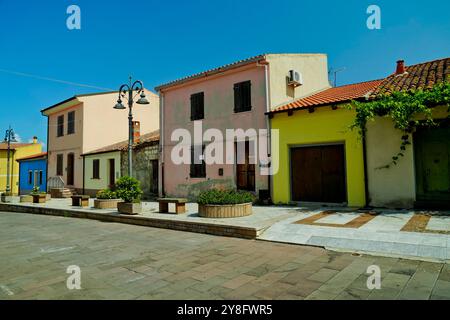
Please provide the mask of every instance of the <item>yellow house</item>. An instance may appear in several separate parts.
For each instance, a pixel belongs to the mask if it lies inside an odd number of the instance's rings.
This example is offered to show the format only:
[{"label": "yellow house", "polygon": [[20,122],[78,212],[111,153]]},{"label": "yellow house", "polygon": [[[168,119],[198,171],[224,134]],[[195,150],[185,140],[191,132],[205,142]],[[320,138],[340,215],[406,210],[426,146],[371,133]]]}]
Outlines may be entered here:
[{"label": "yellow house", "polygon": [[327,89],[317,93],[294,101],[267,113],[271,121],[271,128],[279,130],[279,139],[272,139],[272,154],[278,151],[279,163],[279,168],[272,178],[272,199],[275,204],[290,203],[321,203],[342,204],[354,207],[364,206],[366,202],[366,185],[365,180],[363,143],[357,131],[349,128],[355,118],[355,111],[345,107],[352,100],[362,99],[379,85],[380,81],[377,80]]},{"label": "yellow house", "polygon": [[[19,168],[19,163],[15,160],[22,158],[38,154],[42,152],[42,145],[38,142],[37,138],[34,138],[32,143],[11,143],[10,154],[10,185],[11,191],[14,195],[18,195]],[[7,161],[8,147],[6,143],[0,143],[0,193],[6,192],[7,180]]]}]

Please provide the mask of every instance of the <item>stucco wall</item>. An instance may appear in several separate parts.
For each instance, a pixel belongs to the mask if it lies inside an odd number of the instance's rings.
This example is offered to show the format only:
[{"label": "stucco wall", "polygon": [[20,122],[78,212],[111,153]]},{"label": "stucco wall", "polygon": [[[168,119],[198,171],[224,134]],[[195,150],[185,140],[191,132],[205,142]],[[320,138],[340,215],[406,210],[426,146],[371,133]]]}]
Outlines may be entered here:
[{"label": "stucco wall", "polygon": [[305,110],[294,112],[293,116],[288,116],[287,113],[276,114],[271,121],[273,129],[279,129],[279,146],[277,141],[272,140],[272,153],[278,150],[280,162],[278,173],[273,176],[273,199],[274,203],[289,203],[291,200],[290,169],[290,147],[295,146],[333,143],[344,142],[345,146],[346,179],[347,189],[348,206],[363,206],[365,202],[364,179],[364,170],[362,142],[356,131],[349,131],[349,127],[353,120],[355,115],[354,111],[348,110],[344,108],[333,110],[329,107],[318,107],[312,114]]},{"label": "stucco wall", "polygon": [[[85,174],[84,178],[85,186],[85,194],[95,195],[97,191],[108,188],[110,183],[109,179],[110,169],[109,159],[114,159],[115,163],[115,176],[116,180],[120,178],[121,174],[120,165],[121,165],[120,151],[111,152],[85,156]],[[100,160],[100,175],[99,179],[93,179],[93,160]]]},{"label": "stucco wall", "polygon": [[[56,154],[63,154],[64,158],[63,166],[64,170],[63,180],[66,184],[67,178],[67,155],[73,152],[75,156],[74,171],[74,187],[80,191],[83,186],[83,161],[81,154],[85,153],[116,143],[123,141],[128,139],[128,110],[119,110],[113,109],[118,97],[118,93],[110,93],[106,94],[102,94],[78,97],[79,103],[69,102],[65,105],[55,108],[55,111],[50,110],[48,135],[49,139],[48,148],[49,153],[48,158],[48,176],[52,177],[56,176]],[[142,105],[134,104],[133,114],[135,121],[140,121],[140,131],[142,135],[159,129],[159,97],[151,91],[146,90],[146,94],[150,104],[148,105]],[[75,133],[67,136],[67,114],[71,111],[75,111]],[[57,138],[57,116],[64,114],[64,136]],[[126,105],[125,98],[123,104]]]},{"label": "stucco wall", "polygon": [[[16,195],[18,194],[19,170],[19,163],[15,160],[25,157],[41,153],[42,151],[42,145],[39,143],[26,146],[24,146],[11,151],[10,156],[10,179],[11,192]],[[0,192],[6,191],[7,171],[7,150],[0,150]]]},{"label": "stucco wall", "polygon": [[[195,93],[204,92],[204,111],[203,132],[209,128],[219,129],[225,137],[226,129],[241,128],[245,130],[252,128],[256,129],[266,128],[266,124],[264,112],[266,107],[265,96],[265,82],[264,67],[248,66],[220,76],[212,78],[206,81],[194,82],[178,88],[164,92],[164,192],[169,196],[195,197],[199,191],[216,186],[232,188],[236,186],[235,165],[229,164],[212,164],[206,166],[206,178],[190,178],[190,165],[183,164],[179,165],[174,164],[171,159],[172,148],[178,143],[171,141],[172,132],[178,128],[184,128],[190,131],[193,140],[193,132],[194,122],[190,120],[190,96]],[[251,90],[252,110],[248,112],[234,113],[234,95],[233,84],[247,80],[251,81]],[[256,165],[256,190],[269,188],[267,176],[260,176],[260,168]],[[223,169],[223,176],[219,175],[219,168]],[[186,142],[185,146],[190,147],[190,143]]]},{"label": "stucco wall", "polygon": [[[323,54],[278,54],[274,55],[268,55],[267,60],[269,61],[270,97],[271,109],[273,109],[281,104],[306,96],[330,87],[328,79],[328,74],[327,55]],[[287,77],[291,69],[295,70],[301,73],[303,77],[303,84],[295,89],[291,86],[287,86]]]},{"label": "stucco wall", "polygon": [[[84,125],[83,128],[83,152],[88,152],[116,143],[123,141],[128,139],[128,108],[125,110],[119,110],[113,109],[118,97],[117,93],[105,94],[82,97],[79,99],[85,102],[83,118]],[[141,135],[147,133],[152,132],[159,129],[159,97],[150,91],[145,91],[150,104],[146,105],[133,104],[133,121],[140,121],[140,129]],[[127,107],[127,101],[123,98],[123,104]],[[135,100],[139,99],[138,95]]]},{"label": "stucco wall", "polygon": [[[369,122],[367,126],[367,168],[370,205],[380,207],[403,208],[410,208],[414,206],[414,202],[416,198],[416,189],[414,155],[414,140],[411,138],[411,145],[407,147],[404,152],[404,157],[401,157],[396,165],[392,165],[388,168],[380,168],[390,163],[392,156],[397,154],[400,150],[402,132],[394,128],[394,124],[390,118],[378,117],[373,121]],[[437,119],[447,117],[446,107],[438,107],[433,110],[433,116]]]}]

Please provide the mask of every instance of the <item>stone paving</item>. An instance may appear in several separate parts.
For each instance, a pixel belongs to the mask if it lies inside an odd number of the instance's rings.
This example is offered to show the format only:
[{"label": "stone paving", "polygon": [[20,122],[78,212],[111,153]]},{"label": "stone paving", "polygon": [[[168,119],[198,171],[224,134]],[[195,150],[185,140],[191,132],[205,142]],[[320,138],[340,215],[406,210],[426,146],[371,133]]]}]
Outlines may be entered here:
[{"label": "stone paving", "polygon": [[[16,213],[0,212],[0,299],[334,299],[450,299],[450,266],[446,264],[341,253],[314,247],[223,237],[114,223],[103,223],[98,221]],[[68,290],[66,286],[67,275],[66,270],[69,265],[78,265],[81,269],[81,290]],[[380,289],[369,290],[366,285],[368,276],[366,268],[372,264],[380,267],[382,280]]]},{"label": "stone paving", "polygon": [[333,209],[322,209],[310,210],[298,209],[298,214],[276,222],[257,238],[259,239],[324,247],[328,249],[369,253],[379,255],[416,258],[435,261],[450,261],[450,214],[446,212],[423,212],[384,210],[377,210],[369,211],[363,210]]},{"label": "stone paving", "polygon": [[[372,210],[358,210],[347,208],[315,208],[276,206],[254,206],[252,215],[247,217],[220,219],[214,219],[202,218],[198,216],[198,206],[194,203],[187,203],[187,214],[158,214],[158,204],[154,202],[143,202],[143,213],[140,217],[148,219],[163,220],[169,223],[178,222],[185,222],[203,224],[210,226],[221,226],[225,232],[232,226],[247,228],[260,240],[264,240],[324,247],[331,250],[366,253],[377,255],[400,257],[440,262],[450,262],[450,212],[444,212],[397,210],[376,209]],[[45,204],[22,204],[27,206],[112,214],[118,215],[116,210],[101,210],[90,208],[78,209],[71,206],[71,199],[53,199]],[[183,226],[183,228],[172,228],[180,230],[203,231]],[[225,233],[213,231],[208,233],[223,235]],[[240,236],[236,233],[230,232],[225,235]],[[161,227],[170,227],[165,224]]]}]

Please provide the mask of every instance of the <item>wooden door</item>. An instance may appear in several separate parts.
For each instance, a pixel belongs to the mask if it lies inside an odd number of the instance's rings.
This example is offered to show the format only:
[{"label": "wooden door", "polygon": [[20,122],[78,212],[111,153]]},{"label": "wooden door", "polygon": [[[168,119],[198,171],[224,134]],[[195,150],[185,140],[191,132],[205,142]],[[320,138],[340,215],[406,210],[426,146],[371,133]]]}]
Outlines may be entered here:
[{"label": "wooden door", "polygon": [[291,148],[291,178],[292,200],[295,201],[318,202],[341,203],[346,202],[345,166],[344,145],[329,145],[327,146],[318,146]]},{"label": "wooden door", "polygon": [[[255,164],[250,161],[251,154],[249,141],[245,141],[245,151],[243,159],[236,151],[237,166],[236,167],[236,173],[237,189],[240,190],[255,191]],[[237,143],[235,149],[237,152]]]},{"label": "wooden door", "polygon": [[74,154],[72,153],[67,155],[67,185],[72,186],[74,185]]},{"label": "wooden door", "polygon": [[445,206],[450,205],[450,127],[442,127],[440,128],[419,129],[414,135],[415,168],[416,170],[416,201],[428,203],[433,206],[441,204]]},{"label": "wooden door", "polygon": [[116,181],[115,172],[115,159],[109,159],[109,186],[111,187],[115,185],[115,179]]}]

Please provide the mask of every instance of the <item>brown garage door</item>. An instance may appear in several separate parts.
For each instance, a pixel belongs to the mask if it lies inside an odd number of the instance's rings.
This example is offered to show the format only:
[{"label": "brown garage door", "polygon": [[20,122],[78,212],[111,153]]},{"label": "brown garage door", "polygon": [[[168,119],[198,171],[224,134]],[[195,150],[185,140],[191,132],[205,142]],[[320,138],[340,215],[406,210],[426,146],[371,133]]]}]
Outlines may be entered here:
[{"label": "brown garage door", "polygon": [[322,202],[341,203],[346,201],[345,173],[344,156],[344,145],[330,145],[326,146],[318,146],[291,148],[291,169],[292,201]]}]

